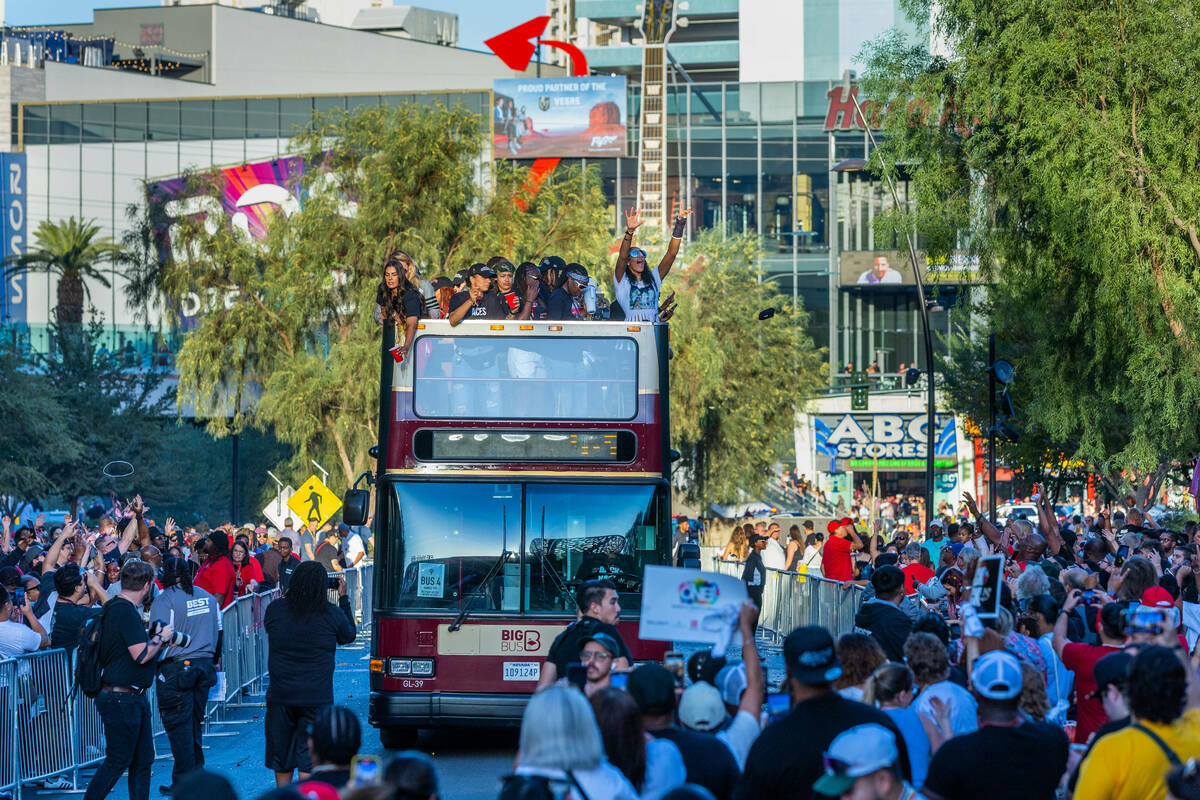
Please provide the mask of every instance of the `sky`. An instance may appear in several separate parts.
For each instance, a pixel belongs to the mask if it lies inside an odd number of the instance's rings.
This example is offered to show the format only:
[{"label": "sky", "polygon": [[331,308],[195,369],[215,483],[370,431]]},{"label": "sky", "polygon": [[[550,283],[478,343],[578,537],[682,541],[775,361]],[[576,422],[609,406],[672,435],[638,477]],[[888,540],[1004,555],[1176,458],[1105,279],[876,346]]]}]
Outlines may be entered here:
[{"label": "sky", "polygon": [[[546,0],[436,0],[410,0],[405,4],[459,14],[459,46],[470,49],[487,50],[483,43],[485,39],[534,17],[546,14]],[[151,5],[160,7],[162,1],[134,0],[0,0],[0,6],[5,12],[4,23],[8,25],[46,25],[91,22],[93,9]]]}]

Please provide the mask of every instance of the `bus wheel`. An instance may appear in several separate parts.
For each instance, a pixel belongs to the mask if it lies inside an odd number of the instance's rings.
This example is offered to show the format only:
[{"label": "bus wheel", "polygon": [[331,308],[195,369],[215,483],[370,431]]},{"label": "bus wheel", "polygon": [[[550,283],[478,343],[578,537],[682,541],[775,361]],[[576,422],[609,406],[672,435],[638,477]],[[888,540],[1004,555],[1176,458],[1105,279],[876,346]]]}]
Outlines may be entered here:
[{"label": "bus wheel", "polygon": [[390,750],[401,750],[410,749],[415,746],[418,739],[419,729],[411,727],[388,727],[380,730],[380,737],[383,747]]}]

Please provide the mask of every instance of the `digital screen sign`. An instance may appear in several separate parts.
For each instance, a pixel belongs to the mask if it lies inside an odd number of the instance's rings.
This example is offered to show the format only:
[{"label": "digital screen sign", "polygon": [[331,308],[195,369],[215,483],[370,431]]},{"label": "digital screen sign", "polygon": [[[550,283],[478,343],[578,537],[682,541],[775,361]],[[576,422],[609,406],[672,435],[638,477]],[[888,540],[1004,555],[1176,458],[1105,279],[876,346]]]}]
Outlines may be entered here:
[{"label": "digital screen sign", "polygon": [[440,462],[548,462],[561,461],[584,462],[632,462],[636,450],[636,436],[630,431],[569,431],[482,430],[478,429],[444,430],[422,429],[414,434],[414,455],[418,460]]}]

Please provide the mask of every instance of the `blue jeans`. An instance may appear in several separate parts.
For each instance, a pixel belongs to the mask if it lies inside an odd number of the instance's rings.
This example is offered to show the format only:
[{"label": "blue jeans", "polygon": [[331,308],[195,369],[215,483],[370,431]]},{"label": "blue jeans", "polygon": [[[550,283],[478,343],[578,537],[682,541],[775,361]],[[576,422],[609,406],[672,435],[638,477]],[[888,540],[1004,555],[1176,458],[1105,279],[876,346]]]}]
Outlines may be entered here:
[{"label": "blue jeans", "polygon": [[107,755],[90,782],[84,795],[84,800],[104,800],[123,774],[128,769],[128,793],[130,800],[148,800],[152,765],[155,757],[153,742],[149,701],[145,695],[102,691],[95,700],[104,730]]}]

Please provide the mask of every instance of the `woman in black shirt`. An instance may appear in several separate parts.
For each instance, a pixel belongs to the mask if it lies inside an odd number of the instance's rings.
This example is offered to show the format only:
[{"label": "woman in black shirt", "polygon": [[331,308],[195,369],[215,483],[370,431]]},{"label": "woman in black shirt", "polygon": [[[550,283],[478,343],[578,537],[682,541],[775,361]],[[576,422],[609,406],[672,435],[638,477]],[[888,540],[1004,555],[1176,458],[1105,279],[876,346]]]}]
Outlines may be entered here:
[{"label": "woman in black shirt", "polygon": [[381,325],[387,320],[395,324],[397,332],[404,331],[403,344],[399,345],[399,362],[406,358],[411,347],[417,327],[418,320],[422,314],[424,299],[422,294],[408,278],[404,269],[404,259],[408,257],[401,251],[397,250],[390,253],[384,264],[382,281],[377,290],[376,305],[374,316],[377,323]]}]

